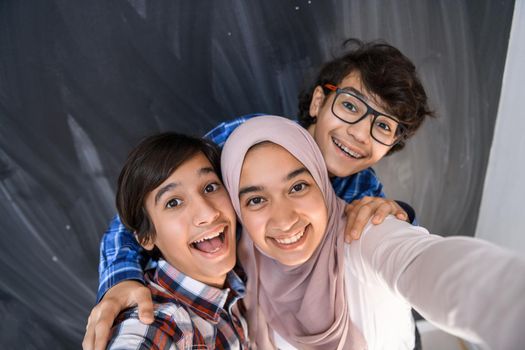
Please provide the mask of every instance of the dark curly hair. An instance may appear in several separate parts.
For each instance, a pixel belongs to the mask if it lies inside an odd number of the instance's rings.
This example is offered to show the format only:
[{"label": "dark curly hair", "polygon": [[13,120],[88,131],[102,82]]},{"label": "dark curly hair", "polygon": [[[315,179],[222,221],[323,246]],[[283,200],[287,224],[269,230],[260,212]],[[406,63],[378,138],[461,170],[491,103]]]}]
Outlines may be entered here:
[{"label": "dark curly hair", "polygon": [[363,83],[367,91],[380,97],[386,104],[387,112],[398,117],[401,122],[407,129],[405,137],[391,148],[387,155],[402,149],[407,139],[413,136],[424,120],[426,116],[434,116],[428,105],[427,96],[423,86],[418,78],[414,64],[396,48],[383,41],[365,42],[352,38],[345,41],[342,46],[347,52],[323,64],[315,81],[306,89],[299,94],[299,105],[298,120],[303,127],[307,128],[316,121],[309,113],[310,105],[314,90],[318,86],[323,87],[325,95],[333,92],[325,88],[324,84],[333,84],[338,86],[344,78],[355,71],[359,71]]}]

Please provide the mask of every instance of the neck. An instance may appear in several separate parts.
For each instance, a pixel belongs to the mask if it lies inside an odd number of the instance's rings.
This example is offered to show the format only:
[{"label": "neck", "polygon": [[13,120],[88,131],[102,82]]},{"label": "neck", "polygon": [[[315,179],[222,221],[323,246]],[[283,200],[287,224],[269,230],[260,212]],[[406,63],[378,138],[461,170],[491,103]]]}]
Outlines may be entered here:
[{"label": "neck", "polygon": [[200,279],[201,282],[213,287],[220,289],[223,289],[225,284],[226,279],[226,275],[223,276],[218,278],[213,278],[208,281],[206,281],[202,279]]}]

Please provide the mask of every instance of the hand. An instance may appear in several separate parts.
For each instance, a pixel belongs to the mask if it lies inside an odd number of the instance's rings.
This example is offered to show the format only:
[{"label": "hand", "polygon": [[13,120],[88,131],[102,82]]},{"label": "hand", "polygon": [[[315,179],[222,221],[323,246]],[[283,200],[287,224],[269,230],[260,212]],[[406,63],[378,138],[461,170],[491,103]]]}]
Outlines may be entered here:
[{"label": "hand", "polygon": [[379,197],[366,197],[366,196],[361,199],[353,201],[346,206],[345,210],[347,217],[347,221],[345,231],[345,240],[348,244],[353,240],[359,239],[366,224],[372,218],[371,222],[376,225],[382,223],[386,216],[391,214],[396,216],[396,218],[407,221],[408,217],[407,213],[394,201]]},{"label": "hand", "polygon": [[139,282],[131,280],[127,280],[119,283],[108,290],[99,304],[94,307],[90,314],[86,328],[86,332],[82,344],[83,350],[104,350],[108,342],[111,328],[118,314],[124,309],[138,305],[139,318],[142,323],[151,324],[154,318],[153,313],[153,305],[149,289]]}]

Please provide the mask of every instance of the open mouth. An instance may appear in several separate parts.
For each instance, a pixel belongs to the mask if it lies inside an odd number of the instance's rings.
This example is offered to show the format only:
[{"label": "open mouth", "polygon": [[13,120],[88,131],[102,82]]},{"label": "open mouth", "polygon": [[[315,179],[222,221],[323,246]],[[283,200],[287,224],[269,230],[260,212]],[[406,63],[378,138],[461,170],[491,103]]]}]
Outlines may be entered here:
[{"label": "open mouth", "polygon": [[228,227],[224,226],[220,230],[210,233],[203,237],[190,243],[190,246],[195,249],[208,254],[213,254],[219,252],[225,245],[226,236],[225,233]]},{"label": "open mouth", "polygon": [[306,225],[304,229],[298,232],[291,236],[287,237],[277,238],[273,237],[269,237],[272,242],[277,246],[282,249],[293,249],[303,244],[308,234],[308,227],[311,225]]},{"label": "open mouth", "polygon": [[343,145],[343,144],[333,137],[332,136],[332,140],[335,146],[341,150],[341,151],[347,155],[352,158],[357,159],[363,158],[363,155],[351,150],[347,147]]}]

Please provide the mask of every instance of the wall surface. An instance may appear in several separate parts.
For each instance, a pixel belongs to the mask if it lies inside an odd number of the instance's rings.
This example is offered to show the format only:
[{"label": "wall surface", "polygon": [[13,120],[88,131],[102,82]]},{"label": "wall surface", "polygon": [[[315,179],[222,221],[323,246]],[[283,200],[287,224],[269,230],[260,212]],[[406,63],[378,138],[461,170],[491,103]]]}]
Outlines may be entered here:
[{"label": "wall surface", "polygon": [[525,100],[525,91],[522,86],[525,79],[525,69],[523,65],[525,61],[525,6],[523,2],[517,1],[515,7],[503,80],[493,143],[489,159],[476,232],[477,236],[514,250],[525,256],[525,229],[522,221],[524,216],[523,201],[525,193],[525,130],[525,112],[522,105]]},{"label": "wall surface", "polygon": [[475,228],[494,125],[514,3],[510,1],[470,0],[446,1],[357,1],[281,0],[251,1],[98,0],[86,1],[57,0],[39,1],[0,1],[0,320],[0,344],[2,348],[53,349],[78,349],[89,311],[95,301],[99,240],[114,212],[115,179],[129,150],[143,136],[167,130],[201,134],[223,120],[255,111],[294,117],[297,93],[322,62],[337,53],[343,39],[352,36],[367,39],[383,38],[399,48],[416,63],[438,118],[428,121],[404,151],[385,160],[378,169],[389,196],[412,203],[418,214],[419,222],[437,233],[473,235]]}]

